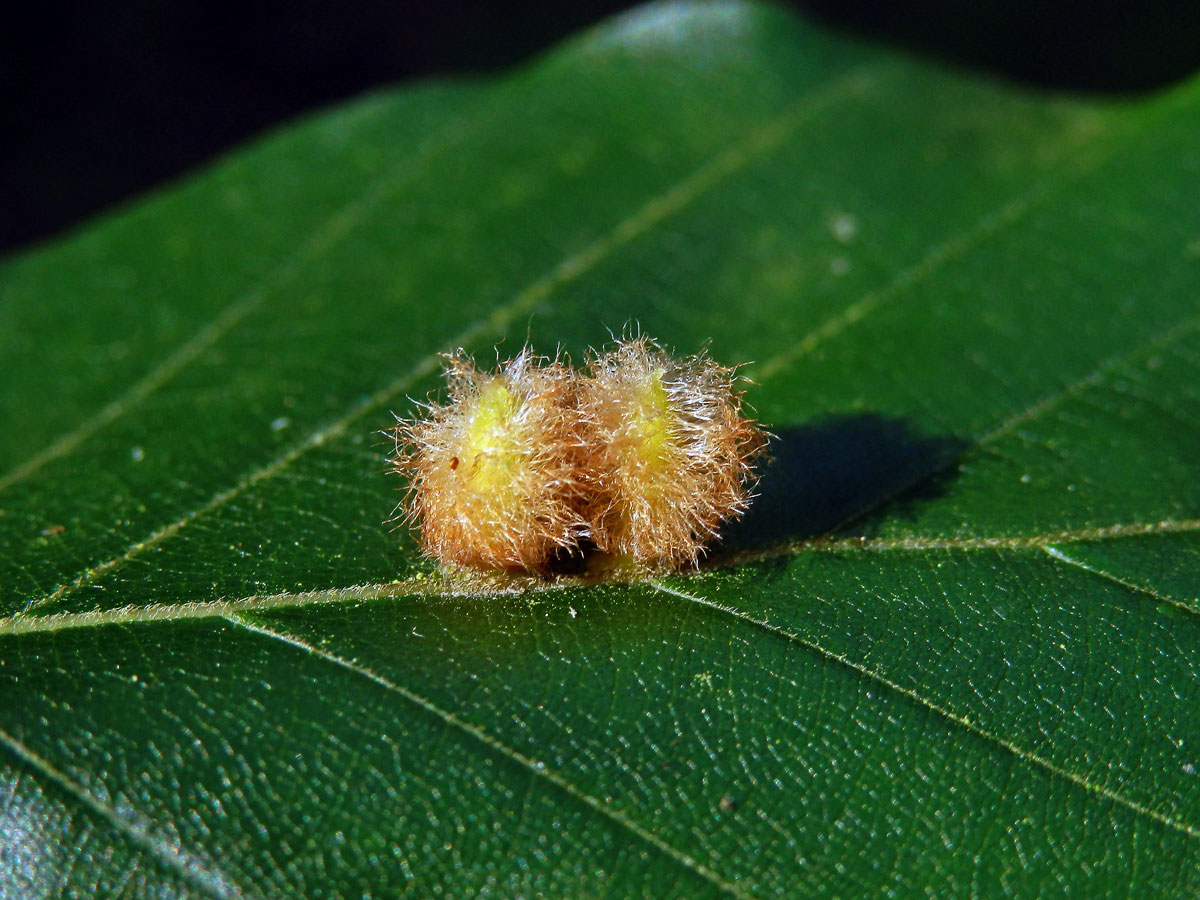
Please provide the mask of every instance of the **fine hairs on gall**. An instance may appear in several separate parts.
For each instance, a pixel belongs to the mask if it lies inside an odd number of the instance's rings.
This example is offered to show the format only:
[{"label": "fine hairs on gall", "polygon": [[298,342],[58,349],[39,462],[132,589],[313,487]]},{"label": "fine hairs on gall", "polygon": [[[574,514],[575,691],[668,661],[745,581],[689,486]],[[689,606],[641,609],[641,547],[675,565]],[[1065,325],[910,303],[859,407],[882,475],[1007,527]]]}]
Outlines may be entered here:
[{"label": "fine hairs on gall", "polygon": [[578,480],[579,423],[574,401],[576,378],[568,367],[536,356],[527,348],[492,374],[482,372],[461,353],[444,356],[450,396],[446,404],[427,403],[422,417],[400,422],[394,431],[397,450],[392,466],[410,479],[408,492],[401,504],[404,520],[418,529],[422,551],[444,563],[489,568],[542,569],[555,553],[575,551],[588,528],[582,517],[582,486]]},{"label": "fine hairs on gall", "polygon": [[676,360],[648,337],[622,341],[594,358],[580,383],[578,399],[586,449],[579,478],[586,484],[588,534],[597,547],[620,560],[651,569],[670,569],[697,565],[707,544],[718,537],[718,526],[727,519],[740,517],[748,508],[754,463],[766,447],[764,432],[741,412],[742,395],[734,386],[735,372],[702,355]]},{"label": "fine hairs on gall", "polygon": [[544,571],[563,556],[595,551],[615,567],[647,572],[697,566],[723,521],[741,516],[748,507],[755,478],[754,465],[766,448],[766,433],[744,414],[734,371],[703,355],[676,359],[650,338],[634,337],[595,355],[582,373],[559,361],[538,357],[527,347],[492,373],[482,372],[461,353],[445,356],[449,401],[423,403],[423,415],[396,425],[393,469],[408,477],[409,489],[401,505],[403,519],[416,528],[423,552],[447,565]]}]

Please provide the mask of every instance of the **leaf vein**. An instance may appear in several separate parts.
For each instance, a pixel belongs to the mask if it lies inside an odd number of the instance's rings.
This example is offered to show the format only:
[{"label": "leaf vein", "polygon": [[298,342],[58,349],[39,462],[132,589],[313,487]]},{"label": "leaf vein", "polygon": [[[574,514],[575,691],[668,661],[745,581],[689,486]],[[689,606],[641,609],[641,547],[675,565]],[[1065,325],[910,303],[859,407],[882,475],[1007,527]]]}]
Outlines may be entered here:
[{"label": "leaf vein", "polygon": [[732,555],[721,563],[726,566],[773,558],[806,550],[835,553],[854,552],[924,552],[928,551],[1045,550],[1054,545],[1107,541],[1147,535],[1193,533],[1200,530],[1200,519],[1185,520],[1166,520],[1144,523],[1124,523],[1032,535],[988,536],[949,538],[918,536],[887,538],[854,537],[837,539],[826,537],[808,538]]},{"label": "leaf vein", "polygon": [[[364,192],[345,204],[312,230],[298,249],[288,255],[266,274],[260,284],[226,306],[218,315],[121,394],[110,401],[97,412],[0,477],[0,492],[37,471],[47,463],[72,452],[91,436],[143,402],[232,330],[299,274],[306,264],[320,258],[355,228],[370,211],[391,194],[412,181],[419,171],[412,159],[406,159],[389,169]],[[441,141],[428,143],[416,156],[417,163],[428,162],[471,130],[461,122]]]},{"label": "leaf vein", "polygon": [[236,613],[223,617],[237,626],[307,653],[365,679],[399,696],[409,704],[432,716],[487,750],[526,771],[536,779],[542,780],[677,864],[696,874],[725,894],[741,898],[750,896],[735,885],[723,879],[714,871],[666,841],[623,813],[608,806],[600,799],[580,789],[554,770],[508,745],[479,727],[445,709],[412,690],[342,656],[315,646],[289,633],[272,629],[250,621]]},{"label": "leaf vein", "polygon": [[818,346],[842,333],[874,310],[894,299],[903,291],[919,283],[994,234],[1015,223],[1053,193],[1046,185],[1040,185],[1033,190],[1004,204],[998,209],[978,220],[973,227],[937,245],[915,264],[907,268],[878,288],[872,290],[809,332],[794,345],[764,362],[753,374],[754,381],[762,381],[774,377],[794,362],[810,353]]},{"label": "leaf vein", "polygon": [[1145,595],[1156,601],[1174,606],[1194,615],[1200,615],[1200,609],[1164,594],[1150,586],[1136,583],[1072,557],[1052,544],[1042,548],[1049,557],[1059,563],[1081,570],[1133,592]]},{"label": "leaf vein", "polygon": [[1052,198],[1063,189],[1094,171],[1111,158],[1120,145],[1120,140],[1113,140],[1108,147],[1081,162],[1060,181],[1044,179],[1027,192],[1004,203],[979,219],[968,229],[934,246],[919,260],[882,285],[867,292],[857,301],[846,307],[803,336],[798,342],[766,361],[754,372],[757,380],[771,378],[811,352],[819,345],[839,335],[863,319],[869,313],[893,300],[905,290],[918,284],[948,264],[995,235],[1017,223],[1029,213]]},{"label": "leaf vein", "polygon": [[731,607],[656,583],[654,587],[663,592],[701,605],[760,629],[780,639],[796,643],[832,663],[843,666],[922,707],[945,721],[1030,765],[1091,794],[1097,795],[1161,826],[1181,833],[1190,838],[1200,840],[1200,828],[1154,809],[1128,797],[1113,789],[1093,782],[1086,777],[1022,747],[1010,740],[975,723],[965,716],[924,696],[919,692],[895,682],[882,673],[799,634]]},{"label": "leaf vein", "polygon": [[145,851],[162,865],[205,894],[220,900],[238,900],[246,895],[221,872],[189,856],[171,842],[155,834],[149,823],[141,821],[130,811],[122,811],[106,802],[6,731],[0,728],[0,745],[21,763],[78,801],[86,808]]},{"label": "leaf vein", "polygon": [[[836,546],[842,542],[830,540],[830,536],[860,520],[889,502],[956,465],[969,453],[976,451],[1010,433],[1020,425],[1037,419],[1068,398],[1099,384],[1112,372],[1153,348],[1163,349],[1200,326],[1200,315],[1178,323],[1141,342],[1131,349],[1114,355],[1101,362],[1090,372],[1069,385],[1045,395],[1006,419],[976,439],[964,450],[950,456],[863,507],[830,528],[821,537],[789,542],[773,549],[755,551],[730,556],[729,564],[770,556],[785,555],[798,549],[816,546]],[[954,539],[930,539],[920,547],[902,547],[899,542],[896,549],[934,549],[940,540],[944,546],[967,546],[954,543]],[[982,539],[993,542],[993,546],[1004,546],[1004,541],[1013,540],[1013,546],[1036,546],[1031,539],[1021,538]],[[1093,532],[1078,532],[1080,540],[1104,536],[1102,528]],[[851,538],[846,544],[862,547],[869,546],[870,541]],[[1194,522],[1185,520],[1177,530],[1194,530]],[[1160,527],[1165,531],[1170,523],[1160,523]],[[1141,528],[1135,525],[1114,527]]]}]

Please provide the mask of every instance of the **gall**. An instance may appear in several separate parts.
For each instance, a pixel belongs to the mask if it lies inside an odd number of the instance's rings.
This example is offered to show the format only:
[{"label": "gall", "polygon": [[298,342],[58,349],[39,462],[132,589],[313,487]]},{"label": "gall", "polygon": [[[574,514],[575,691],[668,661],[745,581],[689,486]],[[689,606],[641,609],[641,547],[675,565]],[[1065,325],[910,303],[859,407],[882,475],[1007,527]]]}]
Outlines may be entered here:
[{"label": "gall", "polygon": [[483,372],[460,352],[443,358],[450,392],[447,404],[425,403],[423,417],[401,421],[394,431],[397,448],[391,465],[409,480],[408,492],[401,504],[402,519],[417,529],[422,551],[444,563],[485,568],[541,569],[553,555],[576,550],[587,526],[581,515],[581,486],[577,480],[580,439],[574,401],[575,379],[569,367],[535,356],[527,348],[492,374]]},{"label": "gall", "polygon": [[673,357],[651,339],[641,337],[621,342],[593,359],[579,387],[579,407],[586,452],[578,478],[586,485],[588,534],[597,547],[620,561],[648,570],[695,567],[723,521],[741,516],[748,507],[755,478],[754,464],[766,448],[766,433],[741,412],[743,392],[737,390],[735,370],[718,364],[703,354],[682,359]]},{"label": "gall", "polygon": [[647,571],[696,567],[723,522],[746,512],[755,480],[754,464],[765,450],[767,433],[743,414],[735,371],[703,355],[676,359],[649,338],[637,337],[596,355],[581,374],[563,362],[537,357],[527,348],[492,374],[481,371],[461,353],[445,356],[450,395],[446,404],[426,403],[423,416],[401,421],[394,431],[397,448],[392,467],[410,480],[401,517],[417,529],[422,550],[444,564],[546,571],[555,560],[596,549],[610,567]]}]

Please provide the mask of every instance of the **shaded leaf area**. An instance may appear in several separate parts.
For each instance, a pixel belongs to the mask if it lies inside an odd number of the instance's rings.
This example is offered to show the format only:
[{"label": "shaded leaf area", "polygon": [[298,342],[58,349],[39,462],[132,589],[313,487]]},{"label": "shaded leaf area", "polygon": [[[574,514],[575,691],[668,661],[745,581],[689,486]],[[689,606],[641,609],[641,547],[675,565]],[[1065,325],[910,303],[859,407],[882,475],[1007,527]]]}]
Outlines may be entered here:
[{"label": "shaded leaf area", "polygon": [[718,564],[736,560],[739,554],[758,549],[778,549],[781,543],[820,537],[861,516],[882,502],[889,502],[889,515],[908,515],[916,504],[940,495],[953,473],[950,464],[971,445],[963,439],[922,436],[904,421],[870,413],[823,418],[810,425],[779,429],[771,436],[769,460],[762,465],[755,500],[747,516],[728,527],[714,558]]},{"label": "shaded leaf area", "polygon": [[[1200,224],[1197,84],[1133,103],[1107,104],[1024,93],[835,38],[767,7],[671,4],[623,18],[504,80],[385,94],[294,126],[193,181],[0,271],[3,435],[0,444],[0,829],[0,881],[16,895],[241,896],[479,896],[1070,895],[1173,897],[1197,892],[1200,506]],[[753,508],[699,574],[628,585],[444,578],[386,523],[401,485],[383,475],[390,416],[438,385],[436,351],[464,345],[485,361],[522,344],[579,355],[632,320],[671,346],[746,365],[751,402],[777,437]]]}]

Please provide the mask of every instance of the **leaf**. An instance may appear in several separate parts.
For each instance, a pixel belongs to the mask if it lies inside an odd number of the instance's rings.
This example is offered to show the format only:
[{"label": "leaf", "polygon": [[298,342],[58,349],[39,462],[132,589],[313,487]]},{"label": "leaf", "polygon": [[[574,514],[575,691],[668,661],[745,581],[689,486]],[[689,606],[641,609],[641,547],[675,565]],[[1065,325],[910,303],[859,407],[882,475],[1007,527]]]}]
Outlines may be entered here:
[{"label": "leaf", "polygon": [[[7,896],[363,897],[408,896],[1193,896],[1200,887],[1200,517],[1199,82],[1121,103],[1035,93],[838,38],[767,6],[668,4],[637,11],[500,81],[390,91],[296,124],[180,185],[0,270],[3,438],[0,442],[0,894]],[[463,345],[485,360],[530,341],[578,355],[630,321],[686,353],[705,343],[722,362],[754,361],[750,399],[778,437],[756,507],[700,572],[626,585],[475,585],[440,575],[387,520],[400,486],[383,474],[390,417],[438,385],[436,352]]]}]

